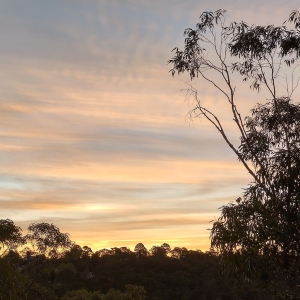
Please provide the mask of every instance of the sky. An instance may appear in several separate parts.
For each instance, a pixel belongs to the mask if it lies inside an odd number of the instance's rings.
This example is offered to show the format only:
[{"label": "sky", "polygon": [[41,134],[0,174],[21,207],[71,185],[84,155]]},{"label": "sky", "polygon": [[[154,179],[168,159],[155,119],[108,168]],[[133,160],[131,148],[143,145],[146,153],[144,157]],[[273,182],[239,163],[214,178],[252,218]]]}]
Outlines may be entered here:
[{"label": "sky", "polygon": [[[299,8],[299,1],[255,1],[137,0],[0,0],[0,166],[0,219],[11,219],[25,230],[33,222],[52,222],[64,232],[68,232],[72,240],[82,246],[87,245],[94,249],[126,246],[132,249],[140,241],[147,247],[169,243],[172,248],[176,246],[205,250],[209,249],[209,237],[212,221],[220,216],[219,208],[240,196],[252,179],[211,125],[203,120],[191,121],[186,117],[191,107],[185,100],[185,76],[171,76],[167,62],[172,56],[171,50],[176,46],[183,47],[183,29],[195,26],[201,13],[222,8],[227,10],[226,21],[244,21],[251,24],[282,24],[292,10]],[[195,84],[203,100],[220,115],[231,140],[238,146],[238,137],[223,97],[209,84],[196,80]],[[258,94],[237,79],[237,104],[244,116],[255,103],[266,100],[264,92]]]}]

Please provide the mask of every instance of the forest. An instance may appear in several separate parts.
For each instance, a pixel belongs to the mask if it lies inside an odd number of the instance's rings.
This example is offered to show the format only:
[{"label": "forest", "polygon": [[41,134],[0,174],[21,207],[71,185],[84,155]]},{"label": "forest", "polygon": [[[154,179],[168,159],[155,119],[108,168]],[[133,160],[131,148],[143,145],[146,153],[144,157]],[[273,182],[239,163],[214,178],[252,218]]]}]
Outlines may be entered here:
[{"label": "forest", "polygon": [[68,234],[60,232],[59,228],[52,224],[44,223],[33,223],[28,228],[28,234],[22,235],[21,229],[11,220],[0,220],[0,241],[1,247],[0,270],[0,299],[23,300],[107,300],[138,300],[147,299],[160,300],[205,299],[209,300],[268,299],[268,294],[251,283],[235,284],[233,279],[226,279],[222,272],[218,255],[213,252],[203,252],[199,250],[189,250],[184,247],[177,247],[171,248],[167,243],[147,249],[142,243],[138,243],[132,251],[128,247],[94,250],[87,246],[82,247],[71,241]]}]

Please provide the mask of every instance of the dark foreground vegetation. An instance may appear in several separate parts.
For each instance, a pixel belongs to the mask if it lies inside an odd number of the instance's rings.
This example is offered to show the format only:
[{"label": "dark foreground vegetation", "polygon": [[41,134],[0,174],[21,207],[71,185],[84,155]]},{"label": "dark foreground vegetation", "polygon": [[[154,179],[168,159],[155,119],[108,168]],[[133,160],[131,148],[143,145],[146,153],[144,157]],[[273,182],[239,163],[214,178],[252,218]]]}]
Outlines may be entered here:
[{"label": "dark foreground vegetation", "polygon": [[94,252],[87,246],[81,247],[71,242],[68,235],[60,232],[59,228],[52,224],[42,223],[35,223],[29,226],[29,233],[23,237],[20,229],[10,220],[0,220],[0,241],[2,248],[2,256],[0,260],[0,299],[23,300],[50,300],[54,299],[71,300],[123,300],[155,299],[160,300],[204,299],[211,300],[222,299],[226,300],[241,299],[268,299],[263,291],[249,283],[242,285],[235,286],[233,281],[227,280],[221,273],[219,259],[214,253],[176,247],[172,249],[165,243],[147,250],[142,243],[138,243],[133,251],[125,247],[98,250]]}]

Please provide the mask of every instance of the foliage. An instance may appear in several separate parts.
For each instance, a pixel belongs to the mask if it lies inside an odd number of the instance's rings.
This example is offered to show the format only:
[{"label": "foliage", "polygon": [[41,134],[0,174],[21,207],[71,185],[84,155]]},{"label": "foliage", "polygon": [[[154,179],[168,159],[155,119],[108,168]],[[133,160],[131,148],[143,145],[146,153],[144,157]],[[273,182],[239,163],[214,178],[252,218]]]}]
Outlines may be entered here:
[{"label": "foliage", "polygon": [[145,293],[146,293],[144,288],[140,286],[130,285],[126,285],[124,294],[120,290],[110,289],[106,295],[98,292],[89,292],[85,289],[82,289],[74,291],[69,291],[60,299],[63,300],[145,300]]},{"label": "foliage", "polygon": [[33,281],[29,274],[24,274],[18,271],[15,265],[5,258],[0,258],[0,300],[37,300],[41,299],[50,300],[56,300],[57,298],[54,292],[46,286]]},{"label": "foliage", "polygon": [[154,257],[165,257],[171,250],[170,246],[168,245],[170,244],[165,243],[160,246],[153,246],[150,250],[151,255]]},{"label": "foliage", "polygon": [[125,286],[125,297],[129,298],[127,299],[130,300],[145,300],[146,298],[145,299],[146,292],[143,286],[137,286],[129,284]]},{"label": "foliage", "polygon": [[16,300],[23,299],[21,296],[24,291],[25,291],[24,286],[24,285],[21,279],[21,275],[17,272],[14,266],[15,265],[10,264],[6,259],[0,258],[0,271],[1,269],[0,276],[0,299],[6,300],[7,299],[14,299]]},{"label": "foliage", "polygon": [[80,290],[73,291],[69,291],[60,299],[63,300],[101,300],[103,299],[101,294],[97,292],[91,293],[84,289],[80,289]]},{"label": "foliage", "polygon": [[69,248],[73,245],[69,238],[69,234],[60,232],[59,228],[52,224],[46,223],[32,223],[28,228],[28,233],[25,238],[32,243],[33,247],[37,249],[40,253],[45,254],[48,250],[48,254],[51,251],[55,252],[60,249],[64,249]]},{"label": "foliage", "polygon": [[[227,282],[221,275],[219,267],[219,258],[211,252],[205,253],[200,251],[177,247],[172,249],[166,242],[159,246],[155,246],[161,255],[157,255],[155,251],[142,256],[139,251],[133,252],[126,247],[103,249],[94,252],[87,246],[81,247],[77,244],[59,256],[52,258],[41,255],[34,255],[26,248],[23,256],[19,256],[17,252],[9,251],[0,261],[0,300],[52,300],[63,299],[114,300],[118,299],[125,300],[142,300],[147,299],[155,300],[162,299],[167,300],[198,299],[251,300],[255,299],[260,300],[267,299],[268,295],[248,283],[235,290],[231,281]],[[144,244],[138,243],[134,250],[145,250]]]},{"label": "foliage", "polygon": [[[298,60],[300,53],[300,14],[296,11],[292,12],[288,21],[294,23],[295,29],[288,29],[285,25],[279,26],[270,25],[266,26],[254,25],[250,26],[244,22],[233,22],[225,26],[225,10],[218,10],[214,12],[205,12],[200,16],[200,20],[195,29],[186,29],[184,49],[174,48],[175,56],[168,62],[174,65],[171,71],[172,75],[188,72],[192,81],[198,77],[211,84],[223,95],[231,110],[233,120],[240,134],[240,147],[236,146],[230,141],[216,110],[209,108],[199,97],[198,92],[190,82],[186,95],[193,98],[194,106],[190,112],[191,117],[203,117],[212,123],[254,180],[245,190],[243,196],[237,199],[236,203],[231,203],[221,208],[221,217],[214,223],[211,235],[212,248],[221,254],[223,265],[226,271],[232,273],[245,280],[254,279],[275,290],[275,297],[293,297],[299,293],[300,215],[300,104],[292,102],[291,98],[300,81],[295,79],[296,66],[290,73],[290,78],[284,73],[285,83],[283,90],[286,96],[279,96],[278,81],[285,64],[287,69]],[[236,94],[237,88],[234,84],[234,72],[242,76],[244,81],[250,80],[250,87],[259,92],[263,86],[273,97],[265,104],[259,104],[251,110],[251,116],[243,119],[237,107]]]},{"label": "foliage", "polygon": [[[293,104],[289,98],[281,98],[263,105],[257,105],[252,111],[252,117],[247,117],[245,121],[245,127],[248,133],[248,141],[242,138],[240,150],[244,158],[253,162],[258,176],[266,182],[263,187],[258,183],[252,183],[245,191],[243,197],[238,199],[237,202],[222,207],[221,216],[214,224],[211,234],[212,244],[223,256],[224,261],[230,262],[230,258],[235,254],[235,268],[247,278],[258,278],[269,284],[277,285],[282,282],[282,289],[287,290],[287,283],[293,291],[299,279],[300,229],[300,104]],[[255,156],[259,157],[261,164],[257,164]]]},{"label": "foliage", "polygon": [[175,247],[171,252],[171,257],[178,259],[183,259],[188,255],[188,251],[187,248],[183,247],[182,248],[180,247]]},{"label": "foliage", "polygon": [[1,219],[0,222],[0,249],[2,253],[2,255],[6,253],[9,249],[14,249],[18,246],[24,244],[24,239],[22,236],[22,230],[20,227],[16,226],[12,220],[6,219]]},{"label": "foliage", "polygon": [[58,273],[62,271],[67,269],[68,270],[69,270],[75,274],[77,273],[77,271],[75,265],[71,263],[61,263],[61,264],[56,267],[58,268],[56,268]]},{"label": "foliage", "polygon": [[139,243],[135,246],[134,251],[138,257],[143,256],[147,256],[148,254],[148,252],[146,248],[142,243]]}]

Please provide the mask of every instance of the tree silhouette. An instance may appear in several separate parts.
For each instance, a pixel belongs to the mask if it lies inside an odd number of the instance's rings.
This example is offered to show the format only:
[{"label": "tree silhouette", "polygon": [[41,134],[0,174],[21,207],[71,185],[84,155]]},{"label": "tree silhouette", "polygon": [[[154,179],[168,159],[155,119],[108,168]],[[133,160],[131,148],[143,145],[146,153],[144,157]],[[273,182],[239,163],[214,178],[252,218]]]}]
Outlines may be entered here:
[{"label": "tree silhouette", "polygon": [[170,251],[170,246],[168,245],[169,247],[167,247],[163,246],[163,245],[167,245],[168,244],[164,244],[161,246],[156,245],[152,246],[152,248],[150,250],[150,254],[154,257],[161,258],[166,257],[169,251]]},{"label": "tree silhouette", "polygon": [[14,249],[20,245],[24,244],[25,240],[22,236],[22,230],[20,227],[16,226],[12,220],[8,219],[1,219],[0,222],[0,253],[0,257],[6,254],[8,250]]},{"label": "tree silhouette", "polygon": [[[195,29],[186,29],[184,51],[174,47],[175,55],[169,62],[173,64],[172,75],[188,72],[192,81],[198,77],[211,84],[223,95],[231,110],[233,120],[240,134],[240,147],[235,146],[229,139],[218,114],[207,107],[192,83],[187,90],[187,97],[192,97],[194,106],[190,112],[191,117],[204,117],[214,126],[252,177],[253,181],[238,200],[221,208],[221,217],[214,223],[211,235],[212,247],[221,254],[226,272],[238,271],[239,277],[247,280],[256,279],[271,287],[286,297],[298,297],[299,293],[300,209],[300,104],[293,103],[291,99],[300,80],[294,77],[297,66],[290,71],[290,83],[285,73],[284,97],[279,94],[279,77],[283,69],[290,67],[298,60],[300,52],[300,14],[296,11],[292,12],[288,21],[294,23],[295,29],[289,29],[285,26],[259,26],[233,22],[225,27],[225,10],[218,10],[214,12],[205,12],[200,16],[200,20]],[[253,108],[250,116],[243,119],[237,107],[236,88],[232,72],[240,74],[244,81],[250,81],[250,87],[259,92],[263,87],[271,94],[271,99],[265,104],[260,104]]]},{"label": "tree silhouette", "polygon": [[166,255],[170,253],[171,252],[171,248],[169,244],[165,243],[164,242],[161,246],[162,249],[164,249]]},{"label": "tree silhouette", "polygon": [[243,285],[239,290],[233,289],[232,282],[226,283],[219,271],[219,257],[210,252],[204,253],[198,250],[188,250],[184,248],[176,247],[171,251],[169,244],[165,243],[154,247],[158,252],[153,251],[154,256],[150,255],[142,244],[138,244],[135,251],[141,250],[145,254],[142,258],[125,247],[97,250],[92,255],[89,246],[82,247],[74,244],[71,249],[65,251],[63,255],[52,257],[33,252],[31,248],[22,248],[20,255],[12,249],[0,258],[0,300],[12,299],[17,300],[47,300],[70,299],[104,300],[108,299],[145,300],[147,290],[147,299],[179,300],[184,299],[226,299],[230,300],[239,299],[249,300],[258,299],[262,300],[269,299],[265,293],[256,289],[249,283]]},{"label": "tree silhouette", "polygon": [[[248,133],[241,115],[237,107],[236,98],[236,88],[231,72],[237,72],[242,76],[244,81],[251,80],[251,88],[259,92],[263,85],[269,92],[275,102],[278,96],[278,85],[276,81],[280,74],[283,59],[289,65],[298,58],[298,51],[291,41],[300,41],[300,35],[299,30],[289,30],[284,26],[276,27],[272,25],[266,26],[250,26],[243,22],[239,23],[234,22],[225,27],[225,10],[219,10],[212,12],[201,13],[200,20],[195,29],[188,28],[183,32],[186,36],[184,50],[174,47],[175,56],[167,62],[174,65],[170,71],[173,75],[187,72],[192,80],[199,77],[213,86],[223,95],[231,111],[233,120],[243,140],[249,142]],[[193,107],[189,114],[192,119],[204,117],[213,125],[236,155],[253,179],[266,191],[269,179],[262,172],[259,176],[251,164],[260,166],[263,172],[262,162],[259,156],[253,156],[254,161],[247,161],[238,147],[234,146],[224,128],[217,112],[210,110],[201,99],[197,90],[191,81],[187,90],[187,97],[192,99]],[[298,84],[298,80],[294,82],[294,69],[292,73],[292,86],[286,85],[287,98],[291,98]],[[296,14],[292,13],[289,21],[295,20]],[[208,50],[212,50],[210,59]],[[227,62],[229,55],[232,62]],[[289,57],[295,52],[294,58]],[[247,145],[251,151],[251,144]],[[218,29],[220,33],[218,39]]]},{"label": "tree silhouette", "polygon": [[[233,254],[238,265],[239,270],[247,279],[257,277],[269,284],[275,284],[279,288],[278,279],[282,284],[282,289],[287,291],[287,282],[290,287],[296,287],[298,282],[300,262],[299,256],[300,252],[300,104],[293,104],[289,98],[280,98],[263,105],[257,105],[252,111],[252,116],[247,118],[245,124],[248,134],[248,142],[242,139],[240,149],[241,153],[246,159],[255,161],[254,156],[259,156],[262,162],[262,166],[255,165],[257,174],[270,180],[265,184],[267,192],[257,183],[252,183],[246,188],[242,198],[238,198],[236,202],[222,207],[221,216],[214,224],[211,234],[212,246],[222,254],[224,262],[230,262]],[[253,149],[248,149],[250,144]]]},{"label": "tree silhouette", "polygon": [[137,257],[140,257],[147,256],[148,252],[146,248],[142,243],[139,243],[135,246],[134,251],[135,252]]},{"label": "tree silhouette", "polygon": [[52,224],[43,222],[41,223],[32,223],[28,228],[28,233],[25,238],[42,254],[47,254],[51,251],[63,250],[71,247],[72,243],[69,238],[69,234],[60,232],[59,228]]},{"label": "tree silhouette", "polygon": [[182,247],[175,247],[171,252],[171,257],[178,259],[182,259],[185,258],[188,253],[188,250],[184,247],[180,248]]}]

